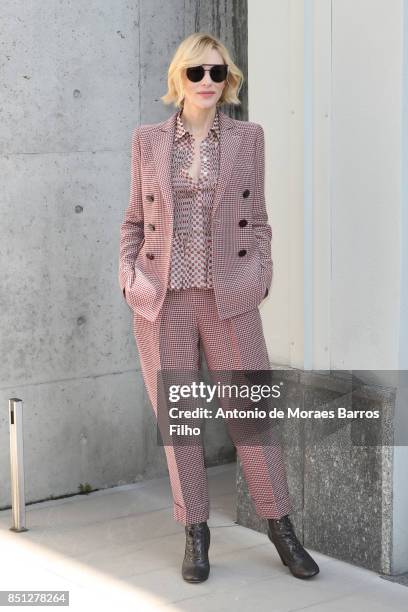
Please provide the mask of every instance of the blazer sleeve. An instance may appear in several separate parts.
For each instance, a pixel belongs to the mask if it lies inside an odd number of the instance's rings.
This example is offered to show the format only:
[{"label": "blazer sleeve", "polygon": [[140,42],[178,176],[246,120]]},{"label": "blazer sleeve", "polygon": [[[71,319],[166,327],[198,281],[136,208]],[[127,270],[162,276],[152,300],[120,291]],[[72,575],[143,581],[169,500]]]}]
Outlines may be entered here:
[{"label": "blazer sleeve", "polygon": [[265,140],[263,127],[258,124],[258,127],[255,146],[256,146],[255,163],[255,192],[253,206],[253,228],[255,236],[258,242],[260,254],[263,278],[267,289],[265,298],[272,281],[273,269],[273,263],[271,253],[272,229],[268,221],[265,199]]},{"label": "blazer sleeve", "polygon": [[132,282],[132,277],[134,273],[134,264],[137,256],[141,248],[144,238],[144,219],[142,199],[141,176],[141,158],[139,128],[135,128],[132,135],[131,152],[131,169],[130,192],[129,204],[125,213],[123,222],[120,228],[119,255],[119,283],[124,296],[126,300],[125,290],[128,282]]}]

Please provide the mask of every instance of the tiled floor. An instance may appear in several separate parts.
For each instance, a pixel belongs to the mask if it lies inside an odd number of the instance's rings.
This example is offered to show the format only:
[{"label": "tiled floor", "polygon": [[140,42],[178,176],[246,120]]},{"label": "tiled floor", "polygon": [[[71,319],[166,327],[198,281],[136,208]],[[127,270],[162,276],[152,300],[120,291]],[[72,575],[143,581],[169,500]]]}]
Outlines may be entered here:
[{"label": "tiled floor", "polygon": [[26,513],[28,532],[16,533],[9,531],[11,511],[0,512],[0,547],[2,558],[0,577],[0,590],[70,590],[70,610],[108,609],[113,610],[221,611],[282,612],[305,610],[309,612],[408,612],[408,588],[383,580],[376,574],[310,551],[320,566],[320,574],[307,582],[294,578],[282,564],[275,549],[266,536],[235,524],[234,519],[235,464],[208,469],[211,503],[210,525],[212,538],[210,552],[211,571],[209,579],[202,584],[190,585],[182,580],[180,572],[185,540],[183,526],[172,519],[169,480],[165,478],[29,506]]}]

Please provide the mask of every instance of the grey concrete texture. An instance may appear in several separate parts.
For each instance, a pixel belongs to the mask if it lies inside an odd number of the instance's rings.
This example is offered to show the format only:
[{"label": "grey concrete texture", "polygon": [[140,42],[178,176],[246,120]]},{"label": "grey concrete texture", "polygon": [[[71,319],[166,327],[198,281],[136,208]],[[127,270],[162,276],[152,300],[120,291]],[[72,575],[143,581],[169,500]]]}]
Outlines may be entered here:
[{"label": "grey concrete texture", "polygon": [[[19,0],[4,0],[1,7],[2,95],[0,133],[0,171],[3,178],[0,254],[3,265],[0,293],[1,312],[0,431],[0,508],[10,505],[8,399],[16,396],[24,401],[24,441],[27,502],[76,493],[81,483],[89,483],[93,489],[134,482],[168,473],[163,449],[157,446],[155,421],[145,393],[132,327],[132,312],[124,301],[118,283],[119,230],[129,198],[131,133],[137,125],[160,121],[175,110],[160,101],[167,89],[167,66],[180,41],[193,31],[208,31],[220,37],[246,75],[247,67],[247,21],[246,2],[239,0],[227,3],[172,0],[169,4],[153,0],[137,2],[103,0],[29,3]],[[208,441],[206,460],[208,465],[230,461],[235,455],[223,424],[218,422]],[[247,118],[247,83],[241,91],[242,107],[222,109],[237,118]]]},{"label": "grey concrete texture", "polygon": [[181,567],[185,545],[184,526],[172,520],[172,504],[169,480],[165,477],[54,501],[30,505],[27,514],[28,532],[17,534],[9,531],[11,510],[0,511],[0,531],[3,557],[9,561],[2,566],[1,580],[8,588],[16,582],[18,589],[31,589],[34,581],[51,589],[69,591],[69,611],[81,612],[85,609],[156,612],[223,612],[227,610],[246,612],[254,610],[276,612],[406,612],[406,587],[382,579],[372,572],[331,558],[319,552],[311,551],[320,568],[320,573],[310,581],[296,579],[282,563],[275,547],[265,535],[235,524],[234,464],[214,467],[208,470],[211,510],[209,522],[211,541],[209,556],[211,567],[209,579],[199,585],[188,584],[181,578]]},{"label": "grey concrete texture", "polygon": [[[396,395],[394,390],[364,384],[350,393],[350,381],[343,382],[339,373],[311,373],[293,369],[279,373],[290,385],[285,400],[287,405],[310,409],[344,404],[346,398],[356,411],[368,405],[381,411],[382,419],[381,426],[382,444],[357,445],[350,425],[339,428],[328,435],[319,436],[314,443],[310,443],[311,421],[287,420],[282,425],[280,438],[285,459],[290,494],[294,507],[290,517],[300,540],[304,546],[368,569],[388,574],[392,573],[392,540],[393,418]],[[238,460],[237,479],[238,494],[237,501],[237,520],[239,524],[267,533],[267,521],[257,515],[249,495],[241,465]]]}]

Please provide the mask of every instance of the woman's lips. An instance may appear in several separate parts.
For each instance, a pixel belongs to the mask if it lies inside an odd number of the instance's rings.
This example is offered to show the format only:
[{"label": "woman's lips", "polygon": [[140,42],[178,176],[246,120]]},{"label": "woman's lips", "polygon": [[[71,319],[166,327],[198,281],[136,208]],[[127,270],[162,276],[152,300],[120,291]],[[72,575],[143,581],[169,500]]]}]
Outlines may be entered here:
[{"label": "woman's lips", "polygon": [[198,91],[199,95],[206,96],[210,96],[214,94],[214,92],[199,92]]}]

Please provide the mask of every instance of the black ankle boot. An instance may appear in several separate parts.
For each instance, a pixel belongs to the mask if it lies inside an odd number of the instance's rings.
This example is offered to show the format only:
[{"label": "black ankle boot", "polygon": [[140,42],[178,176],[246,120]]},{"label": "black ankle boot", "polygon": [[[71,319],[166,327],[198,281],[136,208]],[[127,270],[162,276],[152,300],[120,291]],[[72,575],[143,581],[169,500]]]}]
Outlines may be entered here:
[{"label": "black ankle boot", "polygon": [[298,578],[309,578],[319,573],[319,567],[299,541],[294,533],[292,525],[288,515],[286,515],[280,519],[268,519],[268,537],[276,547],[283,564],[287,566],[293,575]]},{"label": "black ankle boot", "polygon": [[185,550],[185,554],[182,566],[182,576],[187,582],[194,583],[202,582],[208,578],[210,567],[208,556],[208,551],[210,543],[210,531],[206,522],[185,525],[186,543]]}]

